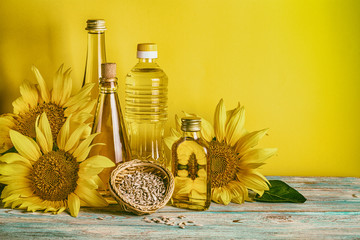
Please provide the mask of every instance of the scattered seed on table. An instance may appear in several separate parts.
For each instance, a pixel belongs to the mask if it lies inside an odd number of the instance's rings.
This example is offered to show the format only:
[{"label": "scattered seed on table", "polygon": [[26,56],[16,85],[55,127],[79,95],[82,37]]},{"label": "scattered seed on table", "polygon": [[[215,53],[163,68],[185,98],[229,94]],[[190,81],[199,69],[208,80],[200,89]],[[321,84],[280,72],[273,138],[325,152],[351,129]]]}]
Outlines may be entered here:
[{"label": "scattered seed on table", "polygon": [[186,222],[188,223],[194,223],[194,221],[190,220],[188,221]]},{"label": "scattered seed on table", "polygon": [[104,220],[104,218],[100,217],[96,218],[99,220]]}]

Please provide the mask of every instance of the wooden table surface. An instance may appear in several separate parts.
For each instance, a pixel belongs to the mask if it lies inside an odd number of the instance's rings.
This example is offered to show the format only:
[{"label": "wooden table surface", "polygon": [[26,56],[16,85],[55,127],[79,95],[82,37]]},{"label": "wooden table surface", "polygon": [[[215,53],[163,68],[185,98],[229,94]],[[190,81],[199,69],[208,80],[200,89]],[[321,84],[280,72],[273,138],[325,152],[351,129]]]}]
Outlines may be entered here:
[{"label": "wooden table surface", "polygon": [[[360,239],[360,178],[310,177],[269,177],[269,179],[281,179],[302,193],[308,199],[304,204],[282,203],[271,203],[249,202],[241,205],[233,204],[226,206],[212,203],[209,210],[202,212],[189,211],[168,206],[151,215],[147,215],[148,219],[163,217],[173,218],[176,223],[184,221],[194,221],[197,226],[191,223],[183,229],[178,226],[172,226],[154,222],[148,223],[143,220],[143,216],[137,216],[120,212],[117,206],[113,205],[103,209],[95,208],[82,208],[77,219],[66,213],[55,215],[44,213],[30,213],[18,210],[0,208],[0,239],[57,239],[61,238],[70,239],[194,239],[307,239]],[[186,217],[182,219],[177,218],[182,215]]]}]

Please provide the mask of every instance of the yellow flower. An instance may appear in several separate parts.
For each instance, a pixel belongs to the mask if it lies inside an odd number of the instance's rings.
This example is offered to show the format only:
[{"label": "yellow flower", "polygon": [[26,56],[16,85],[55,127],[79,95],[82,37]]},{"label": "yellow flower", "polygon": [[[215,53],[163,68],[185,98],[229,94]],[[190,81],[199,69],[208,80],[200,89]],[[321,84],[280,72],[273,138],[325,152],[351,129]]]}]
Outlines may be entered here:
[{"label": "yellow flower", "polygon": [[[249,132],[244,128],[245,118],[245,108],[239,104],[234,110],[226,111],[222,98],[216,108],[214,118],[214,127],[206,120],[202,118],[202,127],[201,134],[204,139],[209,142],[209,154],[211,162],[211,175],[212,197],[212,201],[226,205],[231,202],[238,203],[242,203],[246,200],[252,200],[248,198],[248,188],[262,196],[264,191],[269,189],[267,179],[258,171],[258,167],[263,165],[264,161],[274,155],[278,150],[274,148],[254,148],[262,137],[267,133],[268,129],[258,130],[260,131]],[[176,116],[176,130],[172,129],[172,136],[165,139],[166,145],[171,149],[173,142],[177,140],[180,135],[180,119]]]},{"label": "yellow flower", "polygon": [[[33,138],[35,137],[35,120],[41,113],[45,112],[50,122],[52,134],[55,139],[66,118],[72,115],[72,123],[79,123],[84,122],[92,117],[91,111],[94,107],[96,100],[92,100],[89,94],[94,85],[93,83],[86,84],[77,94],[72,95],[73,84],[70,75],[70,68],[63,73],[63,66],[61,66],[57,72],[53,80],[53,89],[50,91],[39,71],[36,67],[31,67],[36,77],[38,84],[32,84],[25,80],[20,87],[21,97],[17,98],[13,103],[13,114],[5,114],[0,117],[0,153],[4,153],[13,146],[10,139],[9,130],[12,129],[17,131],[26,136]],[[87,131],[92,131],[89,127]]]},{"label": "yellow flower", "polygon": [[177,175],[176,177],[175,175],[175,186],[173,194],[176,198],[180,198],[184,197],[189,199],[189,202],[197,203],[197,204],[201,205],[205,204],[206,199],[207,185],[207,175],[205,170],[200,168],[197,172],[198,177],[194,178],[194,180],[191,179],[193,178],[189,178],[189,171],[185,170],[178,170]]},{"label": "yellow flower", "polygon": [[90,150],[94,145],[90,145],[96,134],[88,135],[82,140],[88,126],[85,124],[80,124],[76,129],[72,130],[70,124],[71,116],[69,116],[60,130],[57,136],[57,147],[54,143],[49,120],[44,112],[41,116],[37,117],[35,124],[36,141],[14,130],[10,130],[10,139],[18,153],[7,153],[0,157],[0,182],[7,185],[2,192],[1,197],[5,207],[24,209],[28,211],[33,211],[41,210],[59,213],[68,208],[71,215],[77,217],[81,205],[105,207],[107,203],[97,191],[99,179],[97,175],[105,168],[114,166],[113,162],[107,158],[99,155],[87,158]]}]

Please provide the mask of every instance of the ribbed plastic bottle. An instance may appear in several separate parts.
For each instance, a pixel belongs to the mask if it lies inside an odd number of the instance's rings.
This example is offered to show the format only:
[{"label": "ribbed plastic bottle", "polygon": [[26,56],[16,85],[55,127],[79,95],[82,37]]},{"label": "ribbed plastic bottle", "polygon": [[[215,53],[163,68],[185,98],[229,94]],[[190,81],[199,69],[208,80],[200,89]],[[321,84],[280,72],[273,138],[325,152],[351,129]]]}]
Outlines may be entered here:
[{"label": "ribbed plastic bottle", "polygon": [[96,83],[95,87],[92,89],[91,96],[93,99],[97,99],[99,91],[99,80],[101,77],[101,64],[106,62],[105,39],[105,31],[106,29],[105,24],[105,20],[101,19],[87,19],[87,25],[86,30],[88,31],[87,46],[87,50],[86,63],[84,77],[83,82],[83,86],[87,83]]},{"label": "ribbed plastic bottle", "polygon": [[[99,135],[95,137],[93,144],[95,144],[91,150],[89,156],[99,155],[106,156],[116,164],[131,160],[131,153],[126,132],[125,124],[123,118],[117,90],[118,86],[118,80],[116,77],[116,63],[105,63],[101,65],[102,69],[102,76],[100,79],[99,93],[94,121],[92,131],[92,133],[99,133]],[[99,187],[99,191],[109,203],[116,203],[111,197],[109,189],[109,179],[111,172],[114,168],[106,168],[98,175],[104,184],[104,186]]]},{"label": "ribbed plastic bottle", "polygon": [[163,165],[165,164],[164,141],[163,142],[164,131],[164,127],[167,120],[168,79],[166,75],[156,62],[158,56],[157,45],[152,43],[137,44],[137,54],[138,62],[126,76],[125,87],[125,119],[127,126],[129,140],[133,159],[147,160],[151,160]]}]

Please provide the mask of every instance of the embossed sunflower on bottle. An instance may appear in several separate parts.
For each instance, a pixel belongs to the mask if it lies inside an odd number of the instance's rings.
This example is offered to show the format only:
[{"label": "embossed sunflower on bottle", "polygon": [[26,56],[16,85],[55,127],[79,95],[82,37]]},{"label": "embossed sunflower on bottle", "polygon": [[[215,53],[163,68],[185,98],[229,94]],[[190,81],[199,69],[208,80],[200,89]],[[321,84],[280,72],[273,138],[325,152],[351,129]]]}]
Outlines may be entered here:
[{"label": "embossed sunflower on bottle", "polygon": [[[258,168],[264,164],[266,159],[270,158],[277,152],[277,148],[255,148],[261,138],[267,133],[268,129],[250,132],[247,131],[244,126],[245,122],[245,108],[239,104],[236,108],[226,111],[222,98],[215,109],[214,120],[214,126],[206,120],[201,118],[202,125],[201,134],[209,145],[209,155],[211,162],[211,183],[212,201],[226,205],[232,202],[241,204],[246,200],[252,201],[248,196],[249,189],[253,191],[261,196],[265,190],[269,190],[269,183],[265,177],[260,173]],[[181,122],[177,116],[175,116],[176,128],[171,130],[172,136],[165,139],[166,145],[170,148],[180,135]],[[184,114],[188,116],[196,116],[193,114]]]},{"label": "embossed sunflower on bottle", "polygon": [[[45,81],[37,68],[33,66],[32,69],[35,75],[38,84],[33,84],[27,81],[23,82],[20,87],[21,96],[12,103],[13,107],[13,113],[3,114],[0,118],[0,154],[5,152],[13,147],[8,130],[15,130],[28,137],[35,138],[35,122],[37,117],[45,111],[50,122],[52,134],[55,140],[59,131],[68,117],[72,114],[72,123],[81,123],[89,120],[93,117],[90,113],[95,106],[96,100],[91,98],[89,94],[94,86],[94,83],[88,83],[83,87],[74,95],[72,95],[73,84],[70,75],[71,71],[70,68],[63,72],[63,66],[60,66],[53,80],[53,89],[49,90]],[[87,131],[92,131],[89,126]]]},{"label": "embossed sunflower on bottle", "polygon": [[182,122],[181,129],[183,133],[179,140],[174,143],[172,147],[172,161],[173,165],[172,167],[175,180],[175,186],[172,198],[172,204],[177,207],[198,210],[205,210],[209,207],[211,199],[210,165],[207,146],[206,142],[201,139],[200,134],[200,118],[192,117],[186,117],[181,119]]}]

